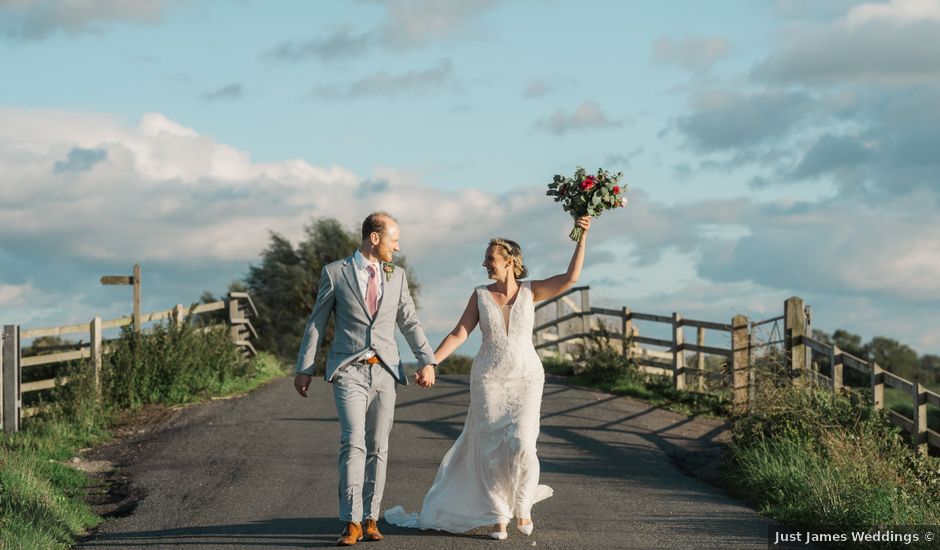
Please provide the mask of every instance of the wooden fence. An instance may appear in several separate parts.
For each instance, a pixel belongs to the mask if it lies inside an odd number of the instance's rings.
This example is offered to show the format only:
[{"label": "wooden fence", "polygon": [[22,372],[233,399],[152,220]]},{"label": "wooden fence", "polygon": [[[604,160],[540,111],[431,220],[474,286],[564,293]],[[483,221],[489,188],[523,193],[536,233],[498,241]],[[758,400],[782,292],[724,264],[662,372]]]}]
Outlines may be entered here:
[{"label": "wooden fence", "polygon": [[[110,351],[109,344],[114,340],[103,340],[103,330],[134,325],[134,315],[106,321],[97,316],[88,323],[23,330],[17,325],[4,325],[0,345],[0,423],[4,432],[18,432],[22,418],[31,416],[39,412],[39,407],[22,407],[22,395],[50,389],[59,384],[68,384],[68,379],[63,377],[38,380],[23,383],[23,370],[32,367],[72,361],[87,361],[96,385],[100,389],[102,357]],[[241,292],[231,292],[226,299],[210,303],[196,305],[189,309],[179,305],[167,310],[140,314],[140,324],[168,319],[181,323],[188,316],[224,314],[224,324],[228,326],[232,340],[247,357],[257,354],[251,340],[259,337],[250,320],[251,315],[257,317],[257,311],[249,295]],[[23,357],[20,340],[34,338],[70,335],[83,335],[79,343],[41,348],[42,353]],[[208,323],[205,328],[223,325]]]},{"label": "wooden fence", "polygon": [[[571,347],[584,344],[586,338],[599,323],[606,326],[623,353],[634,358],[642,370],[671,377],[674,388],[695,391],[717,391],[712,388],[706,389],[705,378],[720,379],[719,390],[730,394],[733,410],[738,413],[745,413],[755,398],[756,363],[761,355],[778,349],[785,360],[786,373],[796,382],[822,384],[836,391],[854,391],[843,383],[843,366],[870,376],[870,401],[875,408],[884,408],[884,385],[899,389],[911,396],[914,414],[912,419],[890,410],[889,420],[911,435],[912,444],[923,453],[932,448],[940,449],[940,435],[927,427],[927,406],[940,407],[940,396],[887,370],[811,338],[810,310],[798,296],[785,301],[783,315],[755,322],[742,315],[736,315],[727,323],[687,319],[675,312],[669,315],[635,312],[626,307],[615,309],[590,307],[590,287],[573,287],[563,294],[536,306],[535,347],[543,357],[553,354],[571,358]],[[671,338],[657,338],[640,335],[637,321],[664,325]],[[728,344],[722,347],[705,345],[706,331],[719,333]],[[832,376],[819,373],[816,356],[828,357]],[[706,367],[706,356],[718,356],[721,369],[709,371]],[[695,327],[696,343],[685,342],[684,327]],[[690,367],[684,352],[695,352],[695,359]]]},{"label": "wooden fence", "polygon": [[[846,367],[868,377],[870,392],[865,392],[870,403],[876,409],[883,409],[885,386],[896,388],[911,397],[913,419],[893,411],[888,411],[889,421],[911,435],[912,444],[920,451],[925,452],[930,448],[940,449],[940,433],[929,429],[927,421],[927,405],[940,408],[940,395],[927,389],[920,383],[907,380],[883,368],[874,361],[866,361],[840,349],[836,345],[824,343],[812,338],[808,325],[806,311],[801,298],[793,297],[784,302],[787,321],[786,338],[791,369],[800,375],[802,380],[828,387],[835,393],[841,392],[859,394],[858,390],[844,384],[844,371]],[[821,374],[816,358],[825,358],[830,368],[830,375]]]}]

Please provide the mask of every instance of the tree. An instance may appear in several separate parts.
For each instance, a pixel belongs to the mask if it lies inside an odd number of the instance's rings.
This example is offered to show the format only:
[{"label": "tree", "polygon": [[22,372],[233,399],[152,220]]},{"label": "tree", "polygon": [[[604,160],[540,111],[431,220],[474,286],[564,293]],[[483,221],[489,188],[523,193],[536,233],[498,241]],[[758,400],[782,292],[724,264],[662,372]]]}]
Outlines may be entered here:
[{"label": "tree", "polygon": [[[346,231],[336,219],[317,219],[304,228],[304,238],[295,248],[286,237],[272,231],[268,246],[262,251],[260,264],[250,266],[244,284],[258,310],[258,317],[255,327],[259,334],[258,349],[270,351],[289,363],[296,360],[306,324],[316,302],[321,270],[327,264],[351,255],[361,243],[358,231]],[[415,301],[419,286],[404,257],[398,256],[394,263],[404,270]],[[324,364],[324,352],[332,342],[333,328],[332,320],[325,334],[322,350],[317,359],[318,369]]]},{"label": "tree", "polygon": [[917,369],[918,356],[916,352],[908,346],[890,338],[875,335],[867,345],[870,359],[877,363],[883,368],[897,375],[908,379],[912,379]]},{"label": "tree", "polygon": [[849,332],[838,328],[832,335],[832,342],[842,350],[860,359],[866,359],[868,353],[866,347],[863,343],[861,336]]},{"label": "tree", "polygon": [[936,391],[940,383],[940,356],[931,354],[927,354],[920,357],[918,361],[918,368],[920,381],[927,385],[932,387]]}]

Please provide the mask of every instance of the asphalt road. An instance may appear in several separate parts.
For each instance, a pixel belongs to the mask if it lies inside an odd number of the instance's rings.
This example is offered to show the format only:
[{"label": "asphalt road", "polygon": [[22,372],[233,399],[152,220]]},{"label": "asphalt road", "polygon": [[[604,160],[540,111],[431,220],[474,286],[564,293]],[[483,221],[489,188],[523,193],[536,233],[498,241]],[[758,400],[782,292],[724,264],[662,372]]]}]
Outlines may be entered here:
[{"label": "asphalt road", "polygon": [[[336,518],[338,425],[329,384],[316,380],[309,399],[299,398],[286,377],[242,397],[183,409],[159,427],[117,445],[136,448],[123,466],[135,489],[145,495],[131,515],[109,519],[93,537],[79,544],[77,548],[313,548],[333,546],[342,525]],[[489,546],[564,549],[633,548],[766,548],[768,523],[747,506],[676,466],[676,456],[685,456],[685,468],[709,470],[715,459],[716,440],[725,435],[718,421],[687,418],[637,401],[549,381],[544,391],[542,429],[539,441],[542,482],[554,487],[555,495],[534,507],[535,532],[528,538],[511,528],[508,541],[491,541],[484,534],[457,535],[403,529],[379,522],[387,540],[363,545],[373,549],[459,549]],[[461,430],[469,398],[468,377],[446,376],[431,390],[400,386],[392,438],[384,507],[400,504],[415,512],[435,475],[440,460]],[[94,450],[101,457],[116,449]]]}]

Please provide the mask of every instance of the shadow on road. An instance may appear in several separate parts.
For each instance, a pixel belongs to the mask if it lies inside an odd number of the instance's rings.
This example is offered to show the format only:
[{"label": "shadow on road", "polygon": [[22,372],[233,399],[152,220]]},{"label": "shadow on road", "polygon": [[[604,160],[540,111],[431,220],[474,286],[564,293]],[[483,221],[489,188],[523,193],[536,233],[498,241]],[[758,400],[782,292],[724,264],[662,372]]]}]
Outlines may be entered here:
[{"label": "shadow on road", "polygon": [[82,548],[175,547],[197,546],[208,547],[215,545],[228,548],[263,547],[317,548],[322,547],[334,547],[342,525],[335,517],[326,518],[278,518],[239,524],[217,525],[192,525],[169,529],[101,534],[83,544]]},{"label": "shadow on road", "polygon": [[[324,518],[281,518],[238,524],[216,525],[192,525],[169,529],[101,534],[83,543],[82,548],[147,548],[156,547],[179,548],[194,546],[209,548],[216,546],[228,548],[316,548],[335,547],[343,523],[334,517]],[[383,521],[380,527],[383,533],[390,536],[402,535],[460,539],[489,539],[485,533],[455,534],[443,532],[407,529],[387,524]]]}]

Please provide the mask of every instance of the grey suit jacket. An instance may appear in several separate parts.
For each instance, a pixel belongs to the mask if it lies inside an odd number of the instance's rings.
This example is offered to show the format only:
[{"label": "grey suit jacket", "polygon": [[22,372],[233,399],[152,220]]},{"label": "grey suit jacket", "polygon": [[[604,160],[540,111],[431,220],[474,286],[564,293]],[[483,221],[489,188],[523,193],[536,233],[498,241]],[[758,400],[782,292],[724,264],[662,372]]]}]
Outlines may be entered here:
[{"label": "grey suit jacket", "polygon": [[393,328],[397,325],[407,341],[419,363],[423,365],[434,363],[434,355],[419,321],[403,269],[396,267],[390,278],[385,281],[381,303],[374,319],[370,318],[356,279],[354,260],[351,256],[327,265],[322,269],[316,302],[307,324],[301,345],[295,372],[312,375],[314,371],[314,361],[317,351],[321,346],[330,316],[335,315],[335,329],[334,340],[328,354],[325,379],[331,382],[335,371],[357,359],[366,349],[371,348],[400,384],[408,385],[407,377],[400,359]]}]

